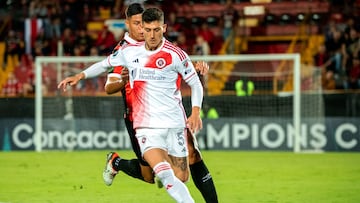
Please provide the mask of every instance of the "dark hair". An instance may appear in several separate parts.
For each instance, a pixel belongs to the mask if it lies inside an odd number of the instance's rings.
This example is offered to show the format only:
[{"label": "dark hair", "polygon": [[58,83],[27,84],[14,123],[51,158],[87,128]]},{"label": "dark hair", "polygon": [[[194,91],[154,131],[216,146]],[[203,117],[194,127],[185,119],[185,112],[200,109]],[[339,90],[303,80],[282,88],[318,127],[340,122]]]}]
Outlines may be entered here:
[{"label": "dark hair", "polygon": [[163,11],[159,10],[161,9],[155,8],[149,8],[145,10],[142,16],[142,21],[148,23],[155,21],[165,22],[164,21],[164,15]]},{"label": "dark hair", "polygon": [[144,12],[144,8],[141,4],[137,3],[132,3],[134,4],[130,4],[126,10],[126,18],[129,18],[135,15],[142,14]]}]

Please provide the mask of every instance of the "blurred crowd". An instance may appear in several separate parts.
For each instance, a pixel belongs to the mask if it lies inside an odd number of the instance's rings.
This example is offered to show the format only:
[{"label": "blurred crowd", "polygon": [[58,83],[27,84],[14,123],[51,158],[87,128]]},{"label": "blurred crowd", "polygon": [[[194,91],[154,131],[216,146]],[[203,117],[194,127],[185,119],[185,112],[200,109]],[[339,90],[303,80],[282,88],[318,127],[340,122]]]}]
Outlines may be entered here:
[{"label": "blurred crowd", "polygon": [[320,45],[317,53],[314,57],[314,61],[315,65],[322,68],[323,72],[323,89],[360,89],[360,25],[358,20],[353,16],[349,16],[343,21],[338,22],[338,16],[333,16],[326,27],[324,33],[325,39],[324,43]]},{"label": "blurred crowd", "polygon": [[[145,7],[149,4],[161,7],[166,11],[166,22],[168,25],[166,36],[168,39],[182,48],[189,54],[205,55],[217,52],[216,43],[221,44],[222,39],[216,40],[213,31],[204,23],[196,27],[191,26],[185,27],[177,21],[176,14],[173,4],[157,1],[125,1],[121,0],[107,1],[91,1],[83,0],[79,1],[71,0],[23,0],[11,2],[2,8],[7,8],[5,12],[12,13],[12,18],[6,35],[2,37],[6,45],[3,60],[2,68],[4,72],[8,66],[8,55],[13,60],[13,64],[20,69],[23,75],[28,75],[25,79],[16,79],[17,74],[9,74],[7,83],[3,85],[2,94],[9,96],[20,95],[26,95],[34,93],[34,85],[33,74],[34,68],[32,62],[38,56],[54,56],[59,55],[59,46],[61,46],[62,55],[67,56],[105,56],[111,53],[113,49],[122,37],[117,37],[110,31],[106,25],[94,37],[94,33],[90,33],[87,27],[88,22],[102,20],[100,15],[101,9],[110,9],[110,19],[125,19],[125,9],[129,3],[136,2],[143,3]],[[97,92],[99,85],[94,79],[93,86]],[[81,90],[85,89],[83,84],[78,87]],[[44,73],[45,78],[48,75]]]},{"label": "blurred crowd", "polygon": [[[15,65],[25,78],[16,78],[16,71],[8,75],[8,80],[3,86],[1,94],[8,96],[34,94],[34,68],[32,63],[37,56],[54,56],[58,54],[60,40],[62,44],[62,54],[68,56],[104,56],[109,54],[120,39],[113,34],[106,26],[94,36],[87,28],[87,22],[99,20],[101,9],[110,9],[110,19],[125,19],[124,11],[127,5],[134,2],[159,6],[165,11],[166,16],[167,30],[166,37],[183,49],[189,54],[200,55],[216,54],[224,41],[236,24],[240,13],[231,6],[234,1],[228,0],[219,2],[227,5],[221,15],[219,22],[215,22],[219,32],[214,32],[207,21],[203,21],[186,26],[179,21],[176,9],[178,4],[185,3],[197,3],[193,1],[162,1],[156,0],[144,1],[114,0],[25,0],[13,1],[1,1],[1,12],[11,14],[12,18],[0,40],[5,42],[5,51],[3,59],[2,70],[5,71],[8,66],[8,56],[13,59]],[[330,21],[324,32],[325,42],[314,57],[315,66],[324,67],[324,80],[323,84],[325,89],[355,89],[360,88],[360,37],[359,20],[350,14],[342,15],[343,19]],[[92,83],[94,89],[98,90],[100,83],[95,80]],[[79,86],[79,90],[85,89],[83,84]],[[345,0],[349,5],[355,1]],[[47,72],[43,76],[46,84]],[[30,42],[26,41],[28,35]],[[82,65],[79,69],[86,67]]]}]

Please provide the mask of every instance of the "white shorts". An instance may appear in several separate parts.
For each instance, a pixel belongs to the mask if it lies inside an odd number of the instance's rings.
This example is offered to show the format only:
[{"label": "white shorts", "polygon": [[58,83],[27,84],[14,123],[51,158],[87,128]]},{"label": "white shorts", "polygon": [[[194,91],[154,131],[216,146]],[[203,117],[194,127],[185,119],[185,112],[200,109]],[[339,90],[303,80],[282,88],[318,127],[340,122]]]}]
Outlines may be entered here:
[{"label": "white shorts", "polygon": [[185,130],[187,129],[181,128],[170,128],[172,129],[165,128],[161,129],[157,128],[137,128],[136,131],[136,137],[138,141],[142,155],[149,149],[158,148],[165,150],[169,153],[167,154],[177,157],[188,157],[187,139],[185,137]]}]

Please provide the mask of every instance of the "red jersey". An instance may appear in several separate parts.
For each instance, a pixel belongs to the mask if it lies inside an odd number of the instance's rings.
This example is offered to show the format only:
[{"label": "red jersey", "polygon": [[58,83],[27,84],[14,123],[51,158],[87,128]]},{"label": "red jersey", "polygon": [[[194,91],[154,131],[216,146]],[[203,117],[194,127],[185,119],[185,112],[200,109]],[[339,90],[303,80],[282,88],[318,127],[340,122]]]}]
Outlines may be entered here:
[{"label": "red jersey", "polygon": [[[132,115],[132,101],[133,99],[132,94],[132,90],[130,86],[129,82],[125,84],[125,88],[122,90],[122,94],[124,99],[125,108],[126,112],[125,111],[124,117],[128,117],[128,119],[132,121],[133,120]],[[121,48],[123,46],[129,44],[138,44],[139,42],[131,38],[128,33],[125,33],[124,39],[118,43],[118,45],[114,48],[114,52]],[[123,67],[121,66],[115,66],[110,72],[109,70],[108,76],[110,77],[114,77],[121,78],[121,73],[123,69]]]}]

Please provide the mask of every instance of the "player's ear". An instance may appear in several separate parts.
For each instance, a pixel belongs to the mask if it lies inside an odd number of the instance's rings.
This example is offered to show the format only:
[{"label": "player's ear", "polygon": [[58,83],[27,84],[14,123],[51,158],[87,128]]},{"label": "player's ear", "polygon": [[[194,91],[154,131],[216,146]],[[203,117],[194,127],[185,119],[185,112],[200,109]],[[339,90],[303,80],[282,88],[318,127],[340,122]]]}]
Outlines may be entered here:
[{"label": "player's ear", "polygon": [[163,33],[165,33],[167,28],[167,24],[163,24]]},{"label": "player's ear", "polygon": [[130,24],[129,19],[125,19],[125,24],[128,31],[129,29]]}]

